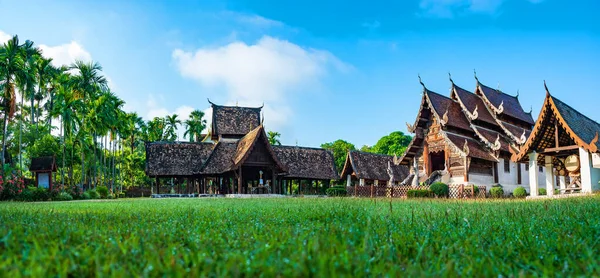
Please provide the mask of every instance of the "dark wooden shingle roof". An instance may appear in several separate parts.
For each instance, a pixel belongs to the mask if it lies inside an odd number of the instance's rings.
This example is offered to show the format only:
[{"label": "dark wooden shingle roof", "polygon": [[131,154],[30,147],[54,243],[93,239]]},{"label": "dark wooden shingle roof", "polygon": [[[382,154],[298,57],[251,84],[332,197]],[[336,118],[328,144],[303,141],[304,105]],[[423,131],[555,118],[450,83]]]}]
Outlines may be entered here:
[{"label": "dark wooden shingle roof", "polygon": [[245,135],[257,127],[261,124],[260,114],[262,107],[256,108],[244,107],[222,106],[211,103],[212,107],[212,136],[222,136],[227,137],[229,136],[240,137]]},{"label": "dark wooden shingle roof", "polygon": [[478,86],[481,90],[481,92],[486,99],[497,109],[502,103],[503,109],[502,113],[519,120],[532,125],[535,124],[531,114],[525,112],[522,107],[517,97],[509,95],[499,90],[493,89],[489,87],[478,82]]},{"label": "dark wooden shingle roof", "polygon": [[447,113],[447,117],[448,121],[445,125],[451,126],[462,129],[468,131],[472,131],[470,124],[468,120],[463,113],[462,109],[458,103],[451,99],[442,95],[436,93],[426,89],[427,97],[436,114],[441,118],[443,118],[443,115]]},{"label": "dark wooden shingle roof", "polygon": [[477,119],[492,125],[497,125],[496,121],[489,111],[486,107],[482,99],[478,96],[458,86],[453,83],[453,90],[456,94],[458,101],[460,101],[470,113],[473,113],[477,107],[477,112],[478,116]]},{"label": "dark wooden shingle roof", "polygon": [[174,142],[154,142],[152,143],[146,143],[146,173],[150,176],[187,176],[192,175],[200,171],[204,162],[207,160],[215,144],[208,143]]},{"label": "dark wooden shingle roof", "polygon": [[391,165],[393,178],[396,182],[400,182],[408,176],[409,170],[407,166],[394,164],[394,156],[392,156],[356,151],[350,151],[347,156],[344,168],[341,175],[340,179],[344,179],[349,174],[354,173],[358,179],[376,180],[383,181],[388,181],[390,178],[388,172],[388,163]]},{"label": "dark wooden shingle roof", "polygon": [[318,180],[333,180],[338,179],[338,174],[335,166],[333,154],[327,150],[319,148],[311,148],[292,146],[272,146],[275,153],[279,160],[288,168],[288,172],[285,178],[313,179]]}]

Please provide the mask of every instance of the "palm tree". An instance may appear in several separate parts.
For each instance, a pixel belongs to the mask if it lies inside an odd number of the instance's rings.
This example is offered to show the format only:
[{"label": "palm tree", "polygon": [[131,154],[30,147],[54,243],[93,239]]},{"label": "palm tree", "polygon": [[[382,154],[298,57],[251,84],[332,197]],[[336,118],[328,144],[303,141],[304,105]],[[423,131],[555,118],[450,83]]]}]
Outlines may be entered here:
[{"label": "palm tree", "polygon": [[[40,101],[44,99],[46,95],[50,93],[51,89],[50,85],[53,78],[58,74],[59,70],[51,64],[52,59],[47,59],[40,55],[39,54],[37,58],[35,65],[36,67],[35,71],[37,79],[38,92],[33,96],[32,101],[32,107],[33,105],[33,100],[37,101],[38,110],[32,117],[32,124],[35,122],[39,122]],[[36,126],[36,133],[37,131],[37,124]]]},{"label": "palm tree", "polygon": [[277,132],[269,131],[267,134],[268,140],[271,145],[281,145],[281,143],[279,139],[281,135],[279,132]]},{"label": "palm tree", "polygon": [[[83,103],[81,99],[77,97],[71,86],[71,82],[68,81],[70,77],[68,73],[63,73],[59,78],[64,81],[56,90],[56,102],[51,113],[52,116],[61,116],[61,133],[63,152],[63,171],[61,175],[65,181],[64,174],[66,152],[65,154],[67,141],[73,146],[73,133],[81,127],[81,118],[77,115],[77,111],[80,111],[83,107]],[[71,159],[70,172],[72,174],[72,161]]]},{"label": "palm tree", "polygon": [[202,118],[204,117],[204,112],[199,110],[195,110],[191,112],[189,119],[184,122],[185,126],[186,126],[186,130],[184,134],[184,138],[188,135],[190,142],[200,141],[200,137],[202,132],[206,127],[206,120]]},{"label": "palm tree", "polygon": [[[105,77],[101,75],[102,68],[98,62],[91,62],[87,63],[77,60],[70,68],[71,70],[75,70],[75,74],[72,78],[72,85],[77,97],[83,99],[84,106],[83,107],[83,118],[81,130],[87,129],[86,124],[85,109],[88,102],[91,98],[93,98],[101,92],[107,89],[107,81]],[[82,186],[85,182],[85,155],[83,151],[81,153],[82,175],[81,180]],[[80,142],[82,147],[81,149],[84,150],[83,146],[83,142]]]},{"label": "palm tree", "polygon": [[149,121],[146,127],[145,126],[146,132],[146,140],[149,141],[161,141],[166,140],[167,136],[166,127],[166,123],[164,118],[156,117],[153,120]]},{"label": "palm tree", "polygon": [[2,153],[1,161],[3,166],[5,164],[7,128],[9,120],[13,118],[16,109],[15,88],[16,87],[15,80],[24,73],[24,62],[21,54],[22,50],[19,44],[18,36],[15,36],[3,45],[0,49],[0,79],[3,89],[1,106],[4,111],[3,124]]},{"label": "palm tree", "polygon": [[23,73],[17,77],[17,83],[19,86],[21,94],[20,110],[19,133],[19,164],[21,169],[23,169],[22,162],[22,126],[24,119],[23,111],[24,113],[23,99],[26,94],[31,101],[31,124],[33,124],[34,118],[34,107],[33,102],[35,93],[36,75],[36,65],[38,58],[41,54],[40,50],[34,47],[32,41],[28,40],[21,46],[21,53],[24,64],[23,65]]},{"label": "palm tree", "polygon": [[182,123],[181,120],[177,119],[178,115],[174,114],[170,116],[166,116],[165,120],[167,125],[167,130],[168,140],[173,141],[177,140],[178,134],[177,136],[176,130],[177,132],[177,125],[179,125]]}]

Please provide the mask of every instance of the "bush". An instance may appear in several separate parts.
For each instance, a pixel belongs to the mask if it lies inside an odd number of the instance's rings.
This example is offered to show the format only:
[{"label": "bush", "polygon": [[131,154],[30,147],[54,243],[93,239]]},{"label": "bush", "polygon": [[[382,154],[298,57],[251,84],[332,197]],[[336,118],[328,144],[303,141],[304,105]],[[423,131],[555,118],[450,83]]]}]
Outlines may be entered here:
[{"label": "bush", "polygon": [[105,186],[99,186],[96,188],[96,192],[99,194],[100,198],[102,198],[104,199],[108,197],[109,193],[109,191],[107,187]]},{"label": "bush", "polygon": [[547,195],[547,190],[544,188],[540,188],[538,191],[539,195]]},{"label": "bush", "polygon": [[347,195],[347,191],[345,187],[343,186],[333,186],[335,187],[328,188],[326,191],[326,195],[330,197],[342,197]]},{"label": "bush", "polygon": [[65,192],[61,192],[53,199],[56,201],[69,201],[73,200],[73,198],[69,193]]},{"label": "bush", "polygon": [[430,189],[433,194],[438,197],[448,197],[449,195],[449,187],[447,184],[440,182],[436,182],[430,185]]},{"label": "bush", "polygon": [[82,199],[87,200],[91,199],[90,193],[87,191],[82,194]]},{"label": "bush", "polygon": [[502,198],[504,196],[504,192],[502,188],[503,187],[499,187],[495,186],[490,189],[490,194],[492,198]]},{"label": "bush", "polygon": [[513,191],[513,196],[517,198],[525,198],[527,194],[527,193],[524,187],[520,186]]},{"label": "bush", "polygon": [[87,192],[88,199],[98,199],[100,198],[100,194],[95,190],[94,189],[87,191],[83,194],[86,194]]},{"label": "bush", "polygon": [[408,198],[424,198],[431,197],[432,195],[432,191],[428,190],[425,190],[420,189],[416,190],[408,190],[407,195]]},{"label": "bush", "polygon": [[122,191],[118,193],[117,198],[126,198],[126,193]]}]

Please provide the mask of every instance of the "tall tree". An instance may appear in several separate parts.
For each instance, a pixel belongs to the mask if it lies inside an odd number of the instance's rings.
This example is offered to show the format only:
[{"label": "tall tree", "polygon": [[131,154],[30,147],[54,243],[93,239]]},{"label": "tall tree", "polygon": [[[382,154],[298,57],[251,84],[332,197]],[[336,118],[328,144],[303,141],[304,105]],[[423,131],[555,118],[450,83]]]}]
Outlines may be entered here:
[{"label": "tall tree", "polygon": [[177,126],[182,124],[180,123],[182,123],[177,114],[172,114],[174,115],[167,115],[165,119],[166,123],[168,140],[173,141],[177,140]]},{"label": "tall tree", "polygon": [[34,117],[34,101],[36,78],[37,72],[36,74],[37,61],[41,55],[41,53],[39,49],[35,47],[33,41],[27,40],[21,47],[21,53],[23,61],[23,72],[16,78],[21,92],[20,112],[19,131],[19,164],[21,169],[23,169],[22,162],[22,135],[23,129],[22,127],[24,119],[24,110],[23,100],[24,96],[31,100],[30,114],[31,118],[31,125],[33,125]]},{"label": "tall tree", "polygon": [[388,155],[395,155],[399,156],[403,155],[407,147],[410,143],[412,139],[412,136],[406,135],[400,131],[395,131],[379,139],[377,143],[371,148],[371,152]]},{"label": "tall tree", "polygon": [[0,48],[0,78],[3,88],[2,97],[3,121],[2,155],[1,159],[2,163],[2,167],[5,164],[7,131],[8,123],[14,116],[16,108],[15,92],[16,86],[15,80],[20,76],[24,74],[24,62],[21,53],[22,52],[18,37],[16,35]]},{"label": "tall tree", "polygon": [[[87,63],[78,60],[73,64],[71,65],[70,69],[76,71],[71,80],[76,96],[83,99],[84,106],[82,115],[84,115],[82,123],[81,132],[85,132],[86,126],[86,107],[90,99],[91,99],[101,92],[107,89],[107,79],[101,74],[102,68],[98,62],[91,62]],[[77,137],[83,140],[79,142],[81,147],[81,166],[82,172],[81,181],[82,185],[86,183],[85,152],[85,143],[83,133]]]},{"label": "tall tree", "polygon": [[280,139],[281,135],[279,132],[269,131],[268,131],[267,135],[269,143],[272,145],[281,145]]},{"label": "tall tree", "polygon": [[356,149],[354,145],[348,142],[341,139],[339,139],[333,142],[322,144],[321,147],[328,150],[332,151],[334,156],[335,164],[337,170],[339,173],[342,169],[345,162],[346,154],[347,156],[348,151],[354,150]]},{"label": "tall tree", "polygon": [[204,112],[199,110],[195,110],[191,112],[189,119],[184,122],[186,129],[184,134],[184,138],[187,136],[191,142],[199,142],[201,138],[200,137],[202,133],[206,127],[206,120],[202,118],[204,117]]}]

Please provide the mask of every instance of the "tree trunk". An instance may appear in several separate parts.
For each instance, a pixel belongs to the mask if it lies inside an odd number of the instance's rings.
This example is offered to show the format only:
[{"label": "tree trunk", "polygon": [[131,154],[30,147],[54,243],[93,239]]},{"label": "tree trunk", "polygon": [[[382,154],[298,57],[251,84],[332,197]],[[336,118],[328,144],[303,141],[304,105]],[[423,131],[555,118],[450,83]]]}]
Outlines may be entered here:
[{"label": "tree trunk", "polygon": [[61,177],[63,185],[66,184],[65,181],[65,177],[64,173],[66,156],[65,153],[66,152],[65,147],[66,149],[65,145],[64,128],[63,129],[64,123],[64,116],[61,116],[61,120],[62,120],[60,132],[61,134],[62,147],[63,149],[62,162]]},{"label": "tree trunk", "polygon": [[[4,123],[3,130],[2,149],[2,159],[1,157],[2,165],[1,164],[2,169],[3,169],[6,162],[5,160],[6,152],[6,145],[7,127],[8,115],[8,111],[5,110],[4,112],[4,116],[3,123]],[[6,98],[5,101],[7,101]]]},{"label": "tree trunk", "polygon": [[19,124],[20,131],[19,132],[19,163],[21,171],[23,169],[22,164],[22,149],[21,151],[22,143],[22,124],[24,120],[24,116],[23,114],[24,108],[23,106],[24,94],[22,91],[21,96],[21,109],[20,113],[21,117]]}]

